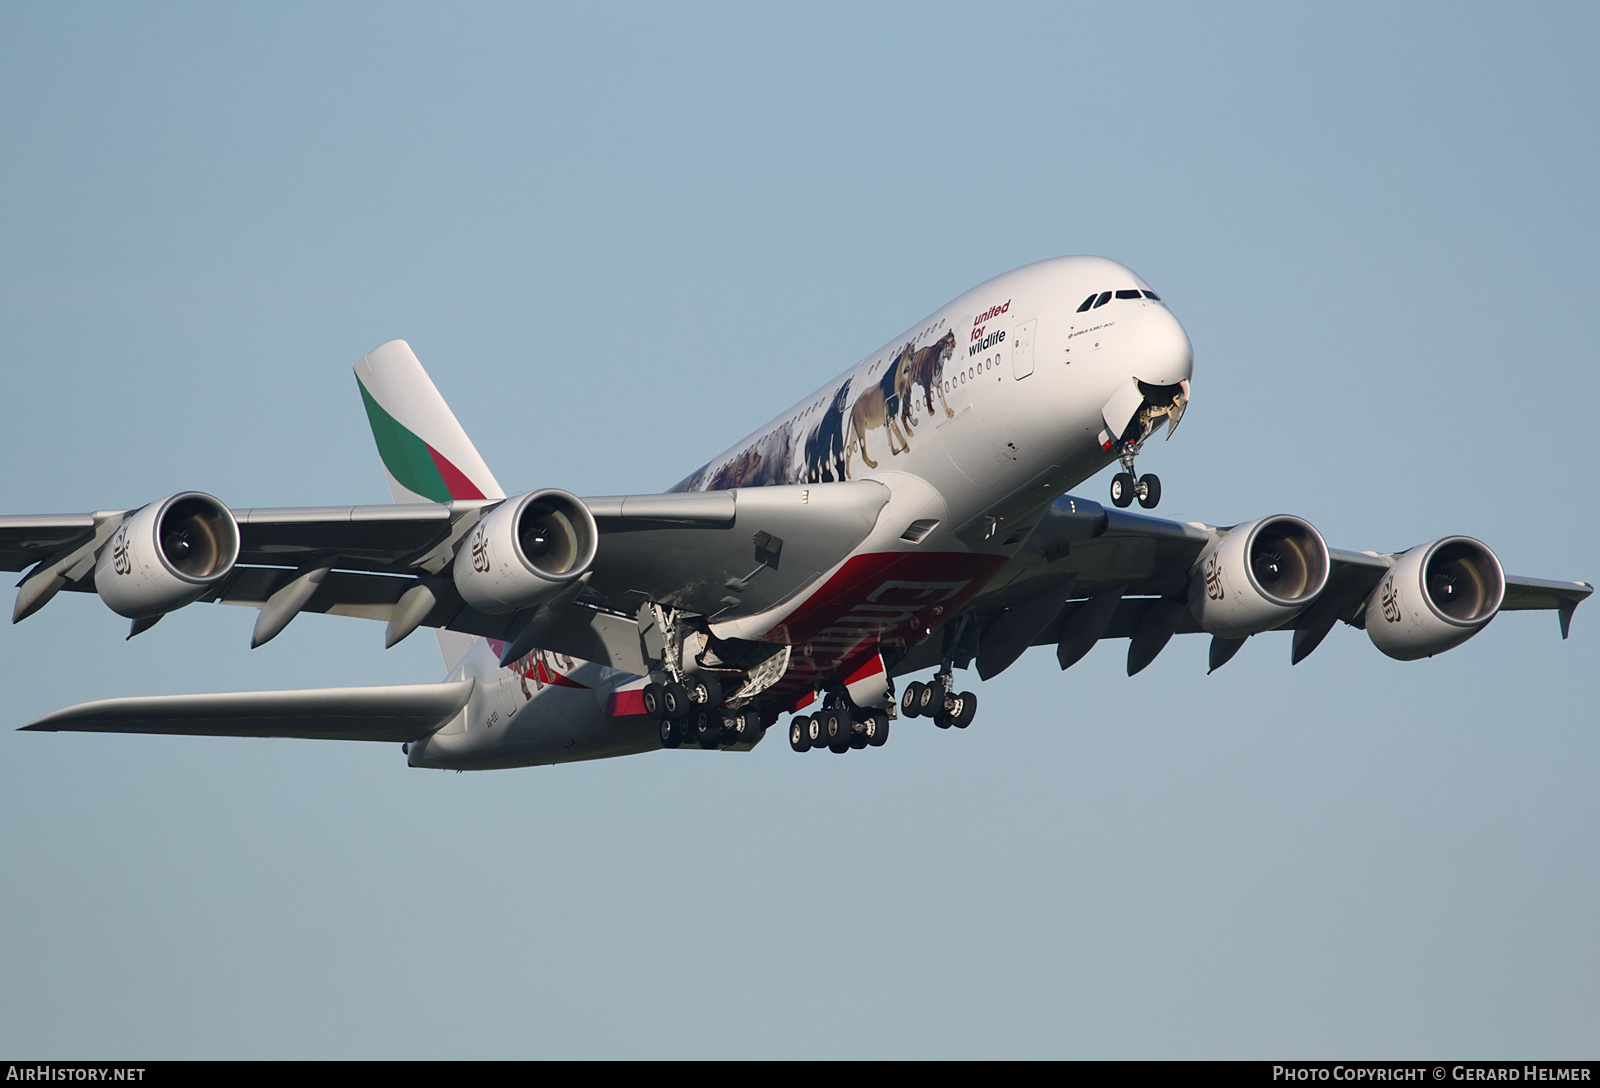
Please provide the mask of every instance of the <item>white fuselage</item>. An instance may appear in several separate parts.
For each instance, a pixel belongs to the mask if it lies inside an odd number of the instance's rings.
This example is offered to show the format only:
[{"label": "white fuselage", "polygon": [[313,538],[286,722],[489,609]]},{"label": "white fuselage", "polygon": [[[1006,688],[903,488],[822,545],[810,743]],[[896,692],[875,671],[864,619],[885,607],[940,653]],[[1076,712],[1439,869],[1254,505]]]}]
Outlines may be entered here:
[{"label": "white fuselage", "polygon": [[[1107,405],[1126,398],[1133,383],[1165,388],[1191,378],[1192,354],[1187,334],[1132,271],[1106,258],[1068,256],[1005,273],[955,299],[701,468],[673,489],[687,491],[868,479],[883,483],[893,495],[874,530],[850,557],[777,609],[719,618],[711,627],[716,636],[787,642],[797,647],[791,669],[800,682],[834,680],[871,647],[918,642],[982,589],[1022,544],[1038,516],[1057,496],[1098,472],[1116,457],[1107,444]],[[476,677],[478,689],[458,720],[410,749],[412,765],[463,768],[505,767],[598,758],[659,748],[655,724],[638,713],[639,676],[538,651],[506,670],[481,639],[451,673]],[[908,539],[908,526],[929,525],[921,537]]]}]

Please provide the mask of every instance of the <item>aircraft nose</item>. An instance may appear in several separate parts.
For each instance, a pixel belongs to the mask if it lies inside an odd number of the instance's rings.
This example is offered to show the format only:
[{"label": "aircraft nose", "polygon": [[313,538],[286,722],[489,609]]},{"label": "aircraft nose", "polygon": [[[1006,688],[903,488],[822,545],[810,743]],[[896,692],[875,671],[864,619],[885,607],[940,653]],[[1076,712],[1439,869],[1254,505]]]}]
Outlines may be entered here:
[{"label": "aircraft nose", "polygon": [[1163,305],[1148,305],[1130,323],[1134,325],[1130,342],[1133,349],[1131,355],[1134,377],[1145,384],[1157,386],[1175,385],[1192,378],[1193,362],[1192,346],[1186,332],[1178,321]]}]

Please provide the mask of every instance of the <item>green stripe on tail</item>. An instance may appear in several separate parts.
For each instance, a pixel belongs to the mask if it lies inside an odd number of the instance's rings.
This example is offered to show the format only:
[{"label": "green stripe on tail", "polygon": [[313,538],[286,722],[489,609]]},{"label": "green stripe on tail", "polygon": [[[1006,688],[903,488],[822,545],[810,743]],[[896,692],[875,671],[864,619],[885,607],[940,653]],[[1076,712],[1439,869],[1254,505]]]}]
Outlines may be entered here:
[{"label": "green stripe on tail", "polygon": [[381,458],[390,475],[404,487],[416,494],[434,502],[448,503],[452,497],[426,442],[390,416],[369,392],[358,375],[357,382]]}]

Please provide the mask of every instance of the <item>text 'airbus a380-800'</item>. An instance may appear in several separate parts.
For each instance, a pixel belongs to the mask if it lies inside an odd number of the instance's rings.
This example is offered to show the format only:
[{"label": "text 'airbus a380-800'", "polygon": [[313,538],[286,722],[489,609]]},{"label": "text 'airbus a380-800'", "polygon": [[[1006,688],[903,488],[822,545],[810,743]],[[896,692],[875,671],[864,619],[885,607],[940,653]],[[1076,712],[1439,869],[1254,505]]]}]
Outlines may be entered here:
[{"label": "text 'airbus a380-800'", "polygon": [[[662,494],[581,498],[553,487],[507,497],[407,344],[392,340],[355,365],[359,388],[395,500],[394,505],[234,510],[207,494],[183,491],[134,510],[0,518],[0,566],[22,572],[13,621],[29,617],[62,589],[96,592],[139,633],[173,610],[203,600],[257,608],[252,646],[273,639],[302,611],[384,621],[390,647],[423,626],[437,629],[449,678],[436,684],[109,699],[53,712],[25,729],[369,740],[401,743],[413,767],[488,769],[587,760],[666,748],[749,749],[786,715],[792,748],[846,751],[885,744],[892,719],[925,717],[941,728],[969,726],[978,700],[954,682],[958,668],[992,678],[1032,646],[1053,646],[1064,669],[1104,638],[1128,638],[1128,673],[1145,668],[1177,632],[1208,632],[1212,670],[1227,662],[1251,634],[1290,630],[1294,663],[1313,652],[1337,620],[1363,629],[1381,652],[1408,661],[1460,646],[1503,610],[1556,609],[1563,636],[1590,584],[1506,576],[1493,551],[1475,539],[1450,535],[1397,554],[1333,550],[1304,518],[1276,514],[1225,528],[1127,513],[1158,505],[1160,480],[1135,472],[1135,457],[1157,429],[1176,430],[1189,398],[1193,351],[1185,331],[1155,292],[1129,269],[1107,259],[1070,256],[995,277],[945,306]],[[1065,492],[1119,460],[1109,508]],[[897,692],[894,678],[932,672]]]}]

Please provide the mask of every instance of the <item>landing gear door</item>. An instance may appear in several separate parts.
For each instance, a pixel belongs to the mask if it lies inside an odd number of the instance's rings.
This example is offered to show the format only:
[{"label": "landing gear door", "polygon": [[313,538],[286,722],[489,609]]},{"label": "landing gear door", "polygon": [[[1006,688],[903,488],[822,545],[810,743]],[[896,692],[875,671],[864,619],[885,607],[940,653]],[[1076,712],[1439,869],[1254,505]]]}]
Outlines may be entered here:
[{"label": "landing gear door", "polygon": [[1120,440],[1129,424],[1144,403],[1144,396],[1136,381],[1130,378],[1102,408],[1102,415],[1108,432],[1112,441]]},{"label": "landing gear door", "polygon": [[1020,380],[1032,374],[1034,370],[1034,343],[1037,319],[1023,323],[1012,331],[1012,350],[1014,378]]}]

